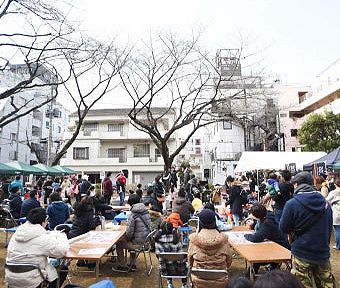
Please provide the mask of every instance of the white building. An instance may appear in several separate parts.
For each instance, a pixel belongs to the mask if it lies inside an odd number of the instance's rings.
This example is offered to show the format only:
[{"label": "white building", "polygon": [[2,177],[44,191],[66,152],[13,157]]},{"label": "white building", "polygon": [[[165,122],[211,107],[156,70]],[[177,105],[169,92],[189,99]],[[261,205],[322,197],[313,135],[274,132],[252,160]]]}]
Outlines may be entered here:
[{"label": "white building", "polygon": [[[36,151],[43,162],[47,161],[49,127],[50,119],[48,113],[51,104],[47,104],[12,122],[4,126],[0,131],[0,162],[3,163],[19,160],[28,164],[36,164],[38,160],[34,151]],[[51,86],[44,86],[31,89],[26,89],[14,95],[14,104],[19,107],[28,103],[26,107],[21,110],[20,113],[24,112],[38,105],[51,96]],[[63,107],[60,103],[54,103],[54,113],[52,119],[53,126],[51,147],[52,155],[58,148],[63,138],[63,134],[67,126],[69,111]],[[0,72],[0,90],[4,91],[12,87],[21,81],[29,77],[28,71],[26,65],[12,65],[7,69]],[[7,115],[13,110],[10,97],[0,101],[0,116]],[[33,83],[41,84],[48,83],[48,77],[52,77],[46,69],[44,74],[35,79]]]},{"label": "white building", "polygon": [[[89,175],[92,182],[99,182],[101,173],[103,174],[109,171],[116,173],[122,170],[127,170],[128,174],[128,183],[138,183],[147,184],[153,181],[156,176],[164,170],[162,157],[160,155],[159,151],[153,143],[149,135],[136,129],[130,122],[128,115],[129,109],[101,109],[97,110],[90,110],[85,119],[80,133],[75,141],[67,152],[66,157],[61,159],[61,164],[71,168],[72,169]],[[171,126],[175,116],[175,110],[170,110],[159,122],[159,129],[161,133],[165,133]],[[74,131],[77,118],[76,114],[71,114],[70,117],[71,122],[68,131],[65,135],[65,140],[69,139]],[[176,134],[168,142],[170,153],[176,149]],[[169,108],[152,108],[154,115],[164,113]]]}]

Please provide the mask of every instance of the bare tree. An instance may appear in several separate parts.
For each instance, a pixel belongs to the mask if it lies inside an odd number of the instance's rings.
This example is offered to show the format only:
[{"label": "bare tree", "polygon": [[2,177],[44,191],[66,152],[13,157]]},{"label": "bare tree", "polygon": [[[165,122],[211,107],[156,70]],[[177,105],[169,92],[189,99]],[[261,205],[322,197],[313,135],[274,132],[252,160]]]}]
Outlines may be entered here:
[{"label": "bare tree", "polygon": [[[47,1],[39,0],[30,1],[26,0],[19,1],[9,0],[3,0],[0,5],[0,25],[6,28],[6,32],[0,34],[0,71],[3,75],[20,71],[20,76],[7,81],[1,81],[5,88],[0,91],[0,100],[4,100],[8,99],[12,110],[8,113],[0,116],[0,127],[3,127],[13,121],[30,113],[34,110],[43,106],[57,98],[56,86],[68,80],[67,76],[59,79],[56,64],[65,49],[76,49],[77,47],[73,42],[72,36],[74,32],[72,25],[68,23],[66,17],[63,12]],[[45,87],[51,87],[53,92],[39,100],[35,99],[33,94],[23,103],[17,101],[21,92],[42,90]],[[12,61],[25,63],[21,65],[12,65]]]},{"label": "bare tree", "polygon": [[82,47],[76,51],[63,51],[65,66],[70,72],[71,76],[68,82],[63,82],[63,87],[66,91],[76,109],[76,113],[78,118],[74,127],[69,127],[73,134],[56,154],[51,164],[56,165],[66,152],[75,140],[80,132],[85,118],[90,109],[108,93],[114,89],[120,84],[115,79],[119,80],[118,74],[120,70],[124,65],[129,54],[128,48],[120,50],[114,46],[113,42],[108,44],[104,44],[88,37],[87,39],[82,41]]}]

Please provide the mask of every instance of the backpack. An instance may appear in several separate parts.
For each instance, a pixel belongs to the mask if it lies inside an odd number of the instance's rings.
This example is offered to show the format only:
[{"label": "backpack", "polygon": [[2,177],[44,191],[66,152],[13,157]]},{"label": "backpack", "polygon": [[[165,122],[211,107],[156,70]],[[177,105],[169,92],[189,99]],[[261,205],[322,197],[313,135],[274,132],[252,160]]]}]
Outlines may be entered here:
[{"label": "backpack", "polygon": [[248,203],[248,198],[247,194],[245,190],[241,190],[240,195],[242,205],[244,205]]}]

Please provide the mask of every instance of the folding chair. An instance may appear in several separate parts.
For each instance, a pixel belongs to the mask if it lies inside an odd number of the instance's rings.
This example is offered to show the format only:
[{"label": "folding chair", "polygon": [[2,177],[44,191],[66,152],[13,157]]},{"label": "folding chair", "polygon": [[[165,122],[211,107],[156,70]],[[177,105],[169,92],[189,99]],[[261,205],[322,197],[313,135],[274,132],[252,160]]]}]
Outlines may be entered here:
[{"label": "folding chair", "polygon": [[[170,261],[174,261],[172,262],[178,261],[182,261],[186,260],[187,263],[187,253],[185,252],[172,253],[168,252],[164,252],[157,255],[165,261],[165,262]],[[186,266],[186,270],[187,270],[185,275],[170,275],[164,274],[161,268],[161,265],[159,265],[159,269],[158,286],[159,288],[163,288],[163,284],[162,279],[164,278],[183,279],[188,279],[189,277],[189,270],[187,264]]]},{"label": "folding chair", "polygon": [[10,209],[5,208],[1,208],[3,209],[0,209],[0,219],[4,224],[4,228],[10,228],[14,227],[18,225],[18,220],[14,218],[9,210]]},{"label": "folding chair", "polygon": [[[140,248],[131,250],[133,249],[131,249],[127,251],[131,253],[131,252],[136,254],[136,260],[139,255],[139,254],[143,252],[144,258],[146,275],[149,277],[153,269],[153,265],[151,256],[151,252],[152,246],[153,236],[156,231],[157,230],[152,230],[147,236],[144,242]],[[148,270],[146,254],[147,252],[149,255],[150,265],[150,269]],[[131,270],[131,266],[130,266],[127,272],[128,274]]]},{"label": "folding chair", "polygon": [[179,232],[181,233],[183,241],[182,245],[184,246],[188,246],[189,244],[189,234],[193,231],[191,227],[188,224],[190,220],[188,222],[184,224],[184,226],[179,228]]},{"label": "folding chair", "polygon": [[43,280],[42,283],[43,283],[43,287],[45,287],[44,285],[46,284],[46,280],[38,264],[25,263],[15,264],[17,263],[6,262],[5,264],[5,268],[9,270],[13,273],[22,273],[31,271],[36,270],[38,270]]},{"label": "folding chair", "polygon": [[195,275],[197,277],[201,279],[207,280],[211,280],[213,285],[215,280],[225,277],[227,277],[228,273],[226,270],[219,270],[201,269],[191,268],[190,271],[190,275],[191,287],[194,288],[194,285],[191,278],[191,275]]}]

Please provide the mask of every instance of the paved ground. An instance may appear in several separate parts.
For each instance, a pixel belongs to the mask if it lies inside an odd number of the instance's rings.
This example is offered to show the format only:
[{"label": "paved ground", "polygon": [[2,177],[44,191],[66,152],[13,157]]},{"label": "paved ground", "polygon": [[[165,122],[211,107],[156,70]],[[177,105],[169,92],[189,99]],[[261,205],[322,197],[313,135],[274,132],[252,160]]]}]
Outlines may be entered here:
[{"label": "paved ground", "polygon": [[[144,264],[142,254],[137,260],[137,271],[125,275],[113,272],[111,269],[113,263],[108,261],[102,264],[100,268],[101,275],[100,280],[109,279],[113,281],[117,288],[149,288],[158,287],[158,279],[157,260],[154,254],[152,256],[154,266],[154,270],[150,276],[145,276]],[[73,283],[86,287],[95,282],[94,273],[79,273],[71,277]],[[4,233],[0,233],[0,287],[6,287],[4,279],[4,266],[6,254],[6,250],[4,247]],[[336,278],[337,282],[340,288],[340,251],[331,250],[332,255],[331,258],[333,272]],[[233,260],[230,273],[231,277],[242,272],[245,266],[244,260],[241,258]],[[180,282],[175,282],[176,288],[181,286]],[[75,267],[74,262],[73,265]]]}]

